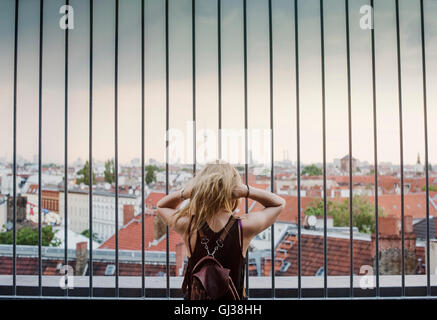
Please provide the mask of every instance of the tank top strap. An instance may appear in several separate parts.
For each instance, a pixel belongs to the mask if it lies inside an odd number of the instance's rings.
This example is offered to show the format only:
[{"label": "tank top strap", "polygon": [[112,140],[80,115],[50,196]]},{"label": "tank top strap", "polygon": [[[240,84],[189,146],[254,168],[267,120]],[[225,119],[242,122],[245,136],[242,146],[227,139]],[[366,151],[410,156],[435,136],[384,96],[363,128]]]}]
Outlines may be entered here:
[{"label": "tank top strap", "polygon": [[192,224],[193,216],[191,216],[189,221],[188,230],[187,228],[188,236],[188,244],[190,255],[191,257],[193,253],[191,247],[191,226]]}]

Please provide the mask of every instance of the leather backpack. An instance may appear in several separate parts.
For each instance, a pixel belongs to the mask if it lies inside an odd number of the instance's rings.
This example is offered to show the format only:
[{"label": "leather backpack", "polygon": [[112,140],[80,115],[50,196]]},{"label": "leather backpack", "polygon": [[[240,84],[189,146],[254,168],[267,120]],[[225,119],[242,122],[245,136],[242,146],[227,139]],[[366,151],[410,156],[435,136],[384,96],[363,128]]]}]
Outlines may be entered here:
[{"label": "leather backpack", "polygon": [[183,293],[191,300],[240,300],[239,296],[234,283],[230,276],[230,269],[223,267],[219,261],[214,258],[214,255],[216,251],[223,247],[224,241],[230,229],[237,219],[232,217],[217,240],[214,247],[213,252],[210,252],[208,245],[209,241],[205,236],[202,230],[200,228],[199,232],[201,243],[205,248],[207,252],[207,255],[199,260],[194,267],[186,272],[183,283],[182,288]]}]

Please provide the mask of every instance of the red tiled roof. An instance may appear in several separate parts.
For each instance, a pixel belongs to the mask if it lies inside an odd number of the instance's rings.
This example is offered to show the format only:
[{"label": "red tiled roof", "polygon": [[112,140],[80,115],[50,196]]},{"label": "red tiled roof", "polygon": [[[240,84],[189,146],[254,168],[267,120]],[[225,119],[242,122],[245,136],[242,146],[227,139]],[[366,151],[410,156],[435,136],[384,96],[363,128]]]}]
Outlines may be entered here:
[{"label": "red tiled roof", "polygon": [[27,193],[31,194],[35,194],[38,193],[39,185],[37,184],[30,184],[28,188]]},{"label": "red tiled roof", "polygon": [[[138,215],[119,231],[118,236],[119,250],[142,250],[142,230],[141,215]],[[148,212],[144,215],[145,219],[144,223],[145,227],[145,247],[146,251],[166,251],[166,243],[165,236],[161,238],[159,242],[152,245],[153,237],[154,220],[155,214]],[[173,230],[169,229],[169,239],[170,251],[175,251],[176,245],[183,241],[180,235]],[[115,249],[115,233],[98,248],[102,249]]]},{"label": "red tiled roof", "polygon": [[[415,218],[424,218],[426,215],[426,197],[424,192],[419,193],[413,193],[404,195],[405,215],[409,215]],[[378,204],[387,214],[399,217],[401,216],[401,200],[400,195],[383,194],[378,196]],[[297,223],[297,196],[281,195],[281,196],[286,202],[286,206],[279,216],[278,221]],[[305,215],[304,213],[306,209],[311,202],[319,200],[321,197],[301,197],[302,219],[303,219]],[[328,200],[331,201],[341,202],[350,199],[347,197],[329,197]],[[437,210],[430,204],[430,216],[437,216]],[[363,196],[373,203],[375,200],[375,196]],[[430,192],[430,197],[437,195],[437,192]]]},{"label": "red tiled roof", "polygon": [[[17,265],[17,275],[38,275],[38,257],[17,257],[16,267]],[[119,276],[141,276],[141,263],[129,263],[119,262]],[[42,259],[42,274],[46,276],[59,275],[59,272],[56,268],[59,263],[63,264],[65,260],[49,259]],[[13,259],[12,257],[0,256],[0,275],[12,275],[12,267]],[[166,265],[165,264],[145,264],[145,276],[157,276],[159,272],[166,273]],[[98,276],[104,276],[107,265],[115,263],[112,261],[93,261],[93,275]],[[170,265],[170,276],[176,276],[176,265]],[[74,269],[77,261],[69,261],[69,263]]]},{"label": "red tiled roof", "polygon": [[[404,195],[404,209],[405,215],[409,215],[415,218],[426,218],[426,195],[424,191],[419,193],[413,193]],[[393,215],[397,217],[401,217],[401,195],[392,194],[386,194],[378,196],[378,205],[386,212],[390,215]],[[437,216],[437,211],[431,204],[429,207],[431,217],[432,216]],[[367,198],[373,203],[375,202],[375,196],[368,196]],[[430,196],[432,197],[437,194],[437,192],[430,192]]]},{"label": "red tiled roof", "polygon": [[[319,235],[305,234],[301,234],[301,264],[302,276],[314,276],[320,267],[324,267],[324,251],[323,236]],[[328,275],[332,276],[339,275],[349,275],[350,271],[349,239],[328,236],[327,241],[327,253]],[[296,276],[298,273],[298,267],[297,252],[298,248],[296,235],[287,235],[276,250],[275,273],[284,276]],[[371,245],[371,241],[353,239],[354,263],[354,274],[359,274],[361,265],[372,265],[372,255],[370,251]],[[271,268],[270,258],[268,257],[263,259],[262,265],[263,275],[269,275]],[[278,272],[281,265],[280,258],[287,262],[291,263],[290,267],[284,272]],[[287,240],[291,243],[287,245]]]},{"label": "red tiled roof", "polygon": [[[16,268],[16,275],[38,275],[38,257],[17,257]],[[42,269],[43,275],[52,275],[56,274],[56,267],[59,263],[63,263],[63,260],[52,260],[42,259]],[[12,274],[12,270],[13,258],[8,256],[0,256],[0,274],[4,275],[8,275]]]},{"label": "red tiled roof", "polygon": [[165,196],[165,193],[153,192],[151,192],[145,200],[145,204],[151,209],[154,207],[156,207],[158,202]]}]

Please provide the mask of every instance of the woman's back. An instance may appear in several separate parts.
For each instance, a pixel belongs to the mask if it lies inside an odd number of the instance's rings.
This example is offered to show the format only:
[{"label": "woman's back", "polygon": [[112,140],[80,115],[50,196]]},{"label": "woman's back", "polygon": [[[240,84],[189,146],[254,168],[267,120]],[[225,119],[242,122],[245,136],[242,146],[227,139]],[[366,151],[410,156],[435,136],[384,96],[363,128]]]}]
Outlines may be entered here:
[{"label": "woman's back", "polygon": [[[242,298],[244,293],[244,282],[245,260],[242,253],[242,231],[240,219],[236,218],[231,215],[223,228],[217,232],[214,232],[206,222],[201,230],[201,232],[192,230],[188,237],[188,243],[190,243],[190,254],[186,271],[188,286],[192,282],[189,278],[192,269],[197,263],[201,259],[209,254],[213,255],[216,260],[225,268],[230,269],[230,276],[236,288],[240,298]],[[218,240],[220,244],[220,236],[226,231],[225,229],[230,226],[224,239],[221,247],[216,244]],[[191,245],[192,241],[193,233],[196,233],[194,249]],[[191,230],[191,220],[190,222],[188,230]],[[237,220],[236,223],[232,223],[233,219]],[[202,240],[202,238],[207,240]]]},{"label": "woman's back", "polygon": [[[241,198],[247,198],[257,202],[263,206],[261,210],[242,215],[237,224],[233,223],[223,244],[218,245],[214,257],[226,268],[230,269],[230,275],[241,298],[244,290],[244,272],[246,259],[244,254],[249,246],[251,240],[258,234],[273,224],[285,206],[284,199],[268,191],[241,184],[241,177],[236,169],[228,163],[220,163],[219,161],[215,164],[208,164],[181,190],[172,192],[160,200],[157,205],[157,212],[167,225],[183,236],[190,255],[189,262],[189,268],[193,268],[196,262],[208,255],[208,249],[212,253],[215,249],[219,232],[214,232],[208,223],[214,222],[220,226],[224,226],[230,214],[237,211]],[[201,239],[199,230],[203,228],[205,235],[208,239],[207,248]],[[181,205],[183,201],[188,200],[185,206]],[[189,234],[191,239],[187,239],[187,229]]]}]

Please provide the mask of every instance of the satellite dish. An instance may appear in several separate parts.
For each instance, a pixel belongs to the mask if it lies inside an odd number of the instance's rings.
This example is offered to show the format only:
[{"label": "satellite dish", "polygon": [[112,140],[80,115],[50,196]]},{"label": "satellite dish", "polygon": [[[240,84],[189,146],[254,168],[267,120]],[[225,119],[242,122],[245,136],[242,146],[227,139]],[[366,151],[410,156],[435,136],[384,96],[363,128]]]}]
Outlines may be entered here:
[{"label": "satellite dish", "polygon": [[135,190],[135,195],[138,196],[140,195],[140,191],[139,190]]},{"label": "satellite dish", "polygon": [[108,183],[105,183],[104,187],[107,191],[108,190],[111,188],[111,185]]},{"label": "satellite dish", "polygon": [[313,215],[310,215],[308,218],[308,225],[312,227],[314,227],[315,226],[317,222],[317,218]]},{"label": "satellite dish", "polygon": [[129,189],[128,194],[131,195],[134,193],[132,189]]}]

